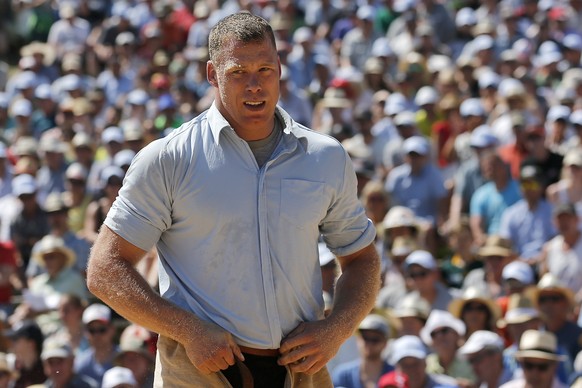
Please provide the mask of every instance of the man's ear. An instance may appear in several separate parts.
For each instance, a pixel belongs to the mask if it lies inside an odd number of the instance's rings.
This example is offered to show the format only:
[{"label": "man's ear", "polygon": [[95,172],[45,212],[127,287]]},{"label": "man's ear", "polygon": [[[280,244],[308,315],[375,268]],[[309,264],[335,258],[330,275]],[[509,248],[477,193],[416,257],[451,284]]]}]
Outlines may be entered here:
[{"label": "man's ear", "polygon": [[207,66],[207,79],[210,84],[214,87],[218,87],[218,83],[216,75],[216,69],[212,61],[207,61],[206,68]]}]

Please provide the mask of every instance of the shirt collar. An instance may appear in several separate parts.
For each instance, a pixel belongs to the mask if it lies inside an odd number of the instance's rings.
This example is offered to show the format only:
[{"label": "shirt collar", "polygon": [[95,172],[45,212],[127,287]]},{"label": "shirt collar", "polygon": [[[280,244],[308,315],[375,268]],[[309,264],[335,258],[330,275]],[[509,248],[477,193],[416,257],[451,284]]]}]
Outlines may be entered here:
[{"label": "shirt collar", "polygon": [[[215,142],[218,146],[220,139],[220,135],[223,130],[227,129],[234,132],[234,130],[218,109],[214,101],[207,113],[207,118],[209,126]],[[292,130],[293,127],[291,118],[288,113],[278,106],[277,105],[275,113],[281,120],[284,125],[283,132],[285,134],[292,134],[299,138]]]}]

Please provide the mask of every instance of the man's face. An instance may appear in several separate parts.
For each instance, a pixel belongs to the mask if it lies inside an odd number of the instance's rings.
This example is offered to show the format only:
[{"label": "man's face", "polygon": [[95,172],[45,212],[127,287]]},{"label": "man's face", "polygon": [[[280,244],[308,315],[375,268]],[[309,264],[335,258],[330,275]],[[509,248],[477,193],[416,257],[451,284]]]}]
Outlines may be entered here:
[{"label": "man's face", "polygon": [[42,256],[44,261],[47,272],[51,277],[57,274],[66,267],[67,260],[67,256],[63,252],[57,251],[53,251],[55,252],[50,252],[46,253]]},{"label": "man's face", "polygon": [[54,381],[56,386],[64,386],[68,382],[71,377],[73,373],[73,357],[65,358],[57,357],[53,357],[43,361],[44,371],[48,378]]},{"label": "man's face", "polygon": [[536,358],[531,358],[523,358],[520,362],[524,373],[524,377],[528,386],[534,388],[543,388],[552,386],[552,381],[556,373],[557,364],[555,361]]},{"label": "man's face", "polygon": [[423,387],[426,379],[426,371],[425,373],[426,364],[424,360],[413,357],[405,357],[399,361],[396,366],[396,370],[401,372],[405,374],[409,377],[409,388],[418,388]]},{"label": "man's face", "polygon": [[485,381],[487,377],[496,372],[502,367],[500,353],[490,349],[485,349],[473,354],[472,354],[467,357],[467,360],[470,364],[476,376],[478,377],[479,381]]},{"label": "man's face", "polygon": [[252,136],[247,140],[256,140],[266,137],[262,136],[253,139],[252,134],[268,134],[272,130],[275,107],[279,98],[280,63],[277,54],[276,48],[269,39],[258,42],[244,43],[231,39],[225,46],[219,56],[207,64],[208,81],[216,90],[216,103],[219,110],[239,135]]},{"label": "man's face", "polygon": [[114,327],[110,324],[96,320],[95,321],[89,322],[86,327],[89,343],[95,348],[99,349],[111,345],[115,331]]},{"label": "man's face", "polygon": [[377,330],[359,330],[359,335],[357,338],[357,343],[360,354],[363,359],[379,359],[381,356],[381,354],[387,343],[387,339],[385,335],[381,332]]},{"label": "man's face", "polygon": [[539,309],[545,314],[548,319],[554,319],[559,318],[565,319],[569,311],[569,304],[564,294],[560,292],[546,291],[539,293],[538,300]]},{"label": "man's face", "polygon": [[416,290],[420,292],[424,291],[429,290],[435,286],[435,272],[416,264],[411,264],[406,270],[405,275],[407,284],[411,289]]}]

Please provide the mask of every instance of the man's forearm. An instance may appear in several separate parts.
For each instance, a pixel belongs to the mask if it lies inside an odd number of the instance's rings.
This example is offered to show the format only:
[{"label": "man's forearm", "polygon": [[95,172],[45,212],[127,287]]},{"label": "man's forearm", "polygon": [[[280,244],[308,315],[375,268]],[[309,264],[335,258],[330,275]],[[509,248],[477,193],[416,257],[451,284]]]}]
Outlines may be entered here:
[{"label": "man's forearm", "polygon": [[380,287],[380,260],[375,248],[372,244],[358,253],[356,257],[350,258],[348,263],[342,266],[342,273],[337,283],[332,311],[328,317],[328,319],[337,330],[338,335],[342,335],[346,340],[353,332],[362,319],[368,314],[373,307]]}]

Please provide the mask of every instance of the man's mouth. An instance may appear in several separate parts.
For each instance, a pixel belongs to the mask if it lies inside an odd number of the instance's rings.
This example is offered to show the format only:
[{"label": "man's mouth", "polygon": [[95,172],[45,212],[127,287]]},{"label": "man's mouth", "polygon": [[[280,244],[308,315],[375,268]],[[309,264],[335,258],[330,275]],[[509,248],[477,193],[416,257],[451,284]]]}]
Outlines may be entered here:
[{"label": "man's mouth", "polygon": [[246,104],[244,105],[256,106],[260,106],[264,104],[264,101],[248,101],[244,103]]}]

